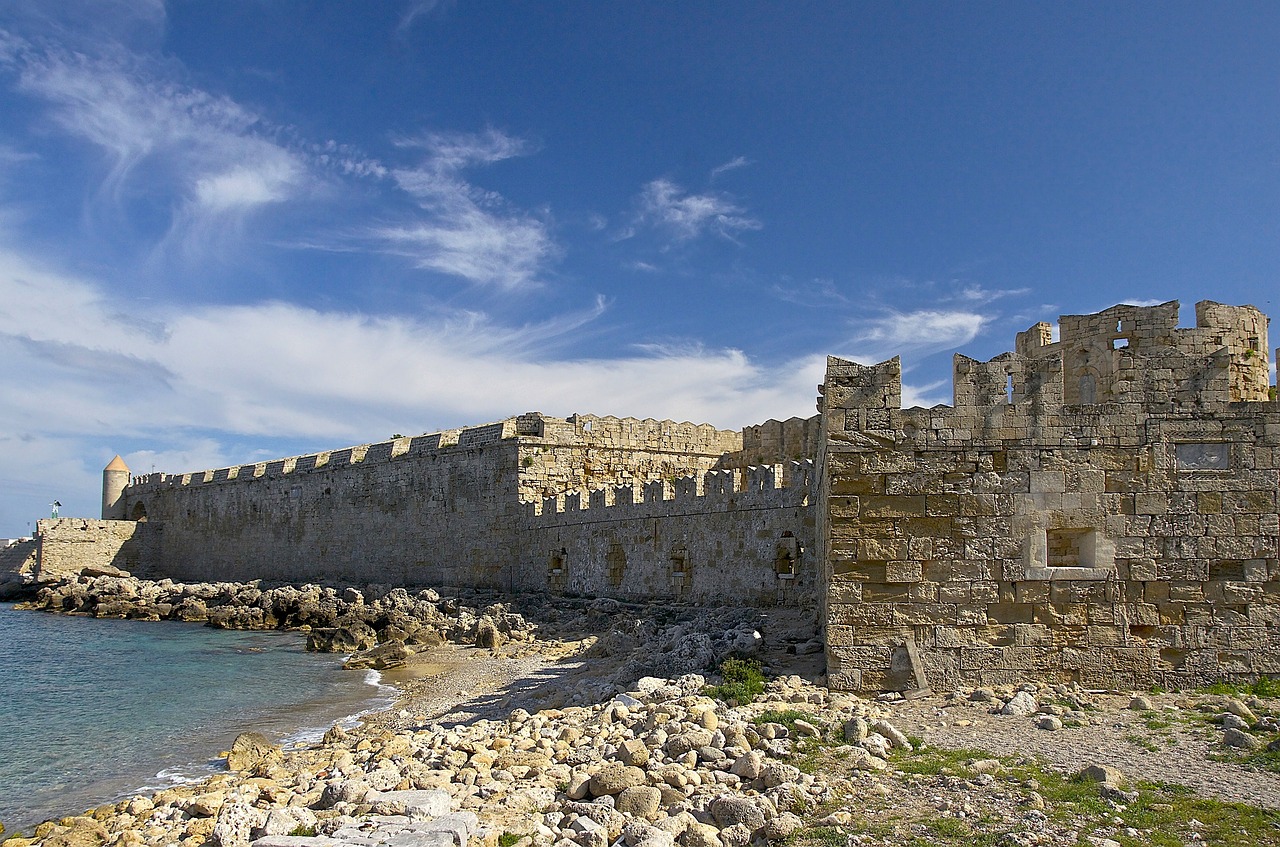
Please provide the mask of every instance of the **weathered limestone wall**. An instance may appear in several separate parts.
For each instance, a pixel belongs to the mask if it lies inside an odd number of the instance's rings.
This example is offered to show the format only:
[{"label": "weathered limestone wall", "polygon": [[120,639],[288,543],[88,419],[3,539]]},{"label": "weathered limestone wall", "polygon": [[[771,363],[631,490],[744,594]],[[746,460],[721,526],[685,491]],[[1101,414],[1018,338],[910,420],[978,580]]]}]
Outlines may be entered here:
[{"label": "weathered limestone wall", "polygon": [[11,572],[16,573],[34,569],[37,549],[34,539],[7,539],[0,542],[0,572]]},{"label": "weathered limestone wall", "polygon": [[37,549],[35,576],[41,582],[78,574],[86,567],[113,568],[136,572],[149,551],[150,538],[146,526],[132,521],[94,520],[77,518],[39,519],[34,543]]},{"label": "weathered limestone wall", "polygon": [[185,579],[263,579],[283,581],[330,580],[402,584],[489,585],[505,563],[501,554],[517,525],[517,450],[513,420],[496,424],[357,447],[320,454],[181,476],[155,475],[142,478],[124,492],[129,513],[161,528],[156,568],[165,575]]},{"label": "weathered limestone wall", "polygon": [[716,429],[710,425],[662,420],[575,415],[563,420],[530,412],[515,419],[520,441],[520,499],[529,502],[570,491],[625,485],[640,485],[659,480],[667,480],[716,468],[724,455],[742,450],[742,433]]},{"label": "weathered limestone wall", "polygon": [[[711,470],[742,450],[742,434],[687,423],[578,416],[564,420],[531,413],[490,425],[233,468],[173,476],[158,474],[140,478],[123,492],[124,509],[136,519],[144,519],[158,540],[154,568],[163,575],[186,579],[313,580],[522,588],[628,597],[670,596],[692,601],[812,602],[817,570],[802,557],[812,538],[811,463],[730,471]],[[688,568],[673,580],[674,555]],[[553,553],[565,566],[551,567]]]},{"label": "weathered limestone wall", "polygon": [[817,415],[806,419],[795,417],[782,421],[771,419],[761,424],[745,427],[742,433],[742,449],[732,465],[727,463],[721,467],[744,467],[807,460],[817,456],[821,437],[821,419]]},{"label": "weathered limestone wall", "polygon": [[[1047,324],[1019,335],[1017,352],[982,363],[957,356],[956,407],[898,410],[893,388],[900,374],[896,361],[869,368],[831,358],[825,385],[822,537],[829,676],[833,688],[905,690],[926,682],[940,689],[1032,679],[1073,680],[1094,686],[1186,686],[1280,671],[1280,404],[1265,401],[1266,323],[1255,310],[1201,303],[1197,329],[1177,329],[1177,306],[1117,307],[1097,315],[1063,319],[1060,342],[1051,342]],[[1064,403],[1062,398],[1092,390],[1109,402]],[[1117,334],[1127,334],[1128,348],[1112,346]]]},{"label": "weathered limestone wall", "polygon": [[677,479],[674,485],[660,480],[641,487],[625,486],[560,496],[529,505],[529,527],[523,537],[511,588],[529,587],[585,595],[636,599],[669,597],[684,602],[780,605],[812,605],[817,583],[816,561],[812,557],[814,526],[812,502],[813,463],[808,461],[736,471],[718,471]]}]

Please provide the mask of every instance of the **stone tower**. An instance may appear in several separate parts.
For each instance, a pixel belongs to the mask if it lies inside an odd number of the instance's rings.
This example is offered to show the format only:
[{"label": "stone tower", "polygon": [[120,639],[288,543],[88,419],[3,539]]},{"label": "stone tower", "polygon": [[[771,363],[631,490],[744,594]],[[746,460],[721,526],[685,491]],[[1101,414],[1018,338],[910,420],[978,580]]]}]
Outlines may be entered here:
[{"label": "stone tower", "polygon": [[117,454],[103,471],[102,510],[101,516],[103,520],[125,520],[127,516],[122,495],[130,480],[130,470],[121,457]]}]

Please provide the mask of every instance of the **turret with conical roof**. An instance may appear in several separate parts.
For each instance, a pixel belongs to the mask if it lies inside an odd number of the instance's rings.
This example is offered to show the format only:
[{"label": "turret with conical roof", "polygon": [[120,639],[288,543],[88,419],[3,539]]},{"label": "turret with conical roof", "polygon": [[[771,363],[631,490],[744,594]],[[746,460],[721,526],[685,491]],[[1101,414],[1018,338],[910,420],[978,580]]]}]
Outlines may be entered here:
[{"label": "turret with conical roof", "polygon": [[102,520],[125,520],[127,516],[123,494],[130,481],[130,470],[121,457],[117,454],[103,471]]}]

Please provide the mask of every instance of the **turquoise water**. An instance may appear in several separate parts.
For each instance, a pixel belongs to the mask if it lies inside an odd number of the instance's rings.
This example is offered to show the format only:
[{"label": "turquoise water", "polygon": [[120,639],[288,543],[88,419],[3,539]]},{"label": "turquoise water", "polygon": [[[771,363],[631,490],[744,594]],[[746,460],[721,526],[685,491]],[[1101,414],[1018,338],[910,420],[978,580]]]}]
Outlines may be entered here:
[{"label": "turquoise water", "polygon": [[47,818],[73,814],[132,793],[204,778],[225,765],[214,757],[244,731],[259,731],[276,742],[315,738],[336,720],[391,704],[391,690],[379,684],[376,673],[342,670],[338,655],[307,654],[298,634],[220,631],[193,624],[92,619],[13,610],[10,604],[0,604],[0,719],[5,727],[0,745],[0,820],[11,834]]}]

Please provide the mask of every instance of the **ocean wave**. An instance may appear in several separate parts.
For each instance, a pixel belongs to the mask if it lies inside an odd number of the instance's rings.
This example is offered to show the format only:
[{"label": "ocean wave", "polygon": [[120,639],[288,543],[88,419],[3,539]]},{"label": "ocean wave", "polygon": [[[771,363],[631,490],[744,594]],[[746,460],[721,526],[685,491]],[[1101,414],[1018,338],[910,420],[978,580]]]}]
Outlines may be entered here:
[{"label": "ocean wave", "polygon": [[207,779],[213,774],[225,769],[225,759],[209,759],[204,764],[196,763],[165,768],[156,773],[153,778],[154,781],[120,793],[116,798],[117,800],[140,794],[151,793],[179,786],[199,783]]}]

